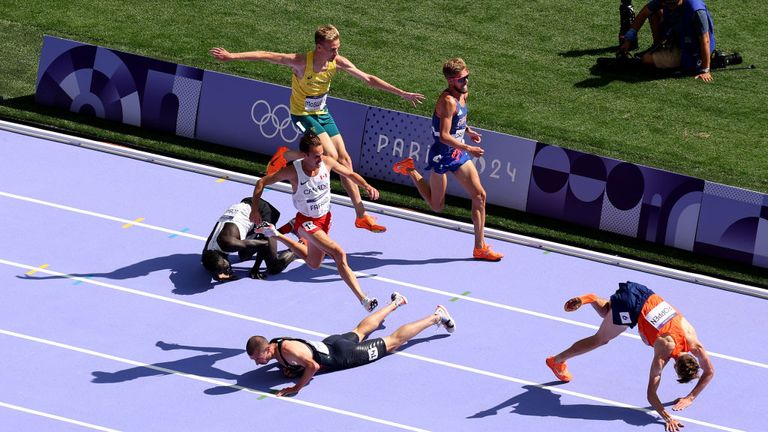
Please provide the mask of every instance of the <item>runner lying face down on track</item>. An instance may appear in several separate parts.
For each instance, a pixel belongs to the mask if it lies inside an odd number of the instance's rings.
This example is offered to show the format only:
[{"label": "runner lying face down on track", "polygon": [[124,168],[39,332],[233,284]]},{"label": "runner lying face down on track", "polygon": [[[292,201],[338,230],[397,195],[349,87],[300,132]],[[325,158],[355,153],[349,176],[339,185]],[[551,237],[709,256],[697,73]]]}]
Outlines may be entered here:
[{"label": "runner lying face down on track", "polygon": [[[251,213],[252,199],[248,197],[228,208],[217,222],[207,240],[202,255],[202,264],[216,281],[223,282],[237,279],[231,267],[228,255],[232,253],[238,253],[240,260],[244,261],[250,259],[255,255],[255,262],[249,274],[252,279],[265,279],[267,274],[277,274],[283,271],[295,256],[291,251],[285,250],[277,253],[277,241],[255,232],[254,225],[248,218]],[[267,220],[275,222],[279,219],[280,212],[266,201],[262,200],[259,203],[260,210]],[[267,272],[260,272],[261,262],[266,262]]]},{"label": "runner lying face down on track", "polygon": [[304,156],[276,172],[265,176],[257,182],[253,195],[253,203],[259,203],[265,186],[286,180],[293,186],[293,203],[297,210],[294,225],[295,231],[304,243],[293,240],[274,228],[273,223],[261,224],[265,221],[259,207],[253,205],[250,218],[253,223],[262,225],[257,231],[278,240],[287,246],[312,269],[318,269],[325,256],[329,255],[334,259],[340,275],[368,313],[377,307],[379,301],[375,298],[370,298],[362,291],[355,275],[348,265],[345,251],[329,235],[331,220],[331,197],[330,174],[331,170],[364,189],[372,200],[377,200],[380,192],[367,183],[365,179],[344,165],[324,154],[324,148],[318,136],[310,132],[300,140],[300,149]]},{"label": "runner lying face down on track", "polygon": [[445,307],[438,305],[434,312],[419,320],[403,325],[390,335],[380,338],[366,340],[367,336],[379,327],[388,315],[401,306],[407,304],[407,298],[400,293],[394,292],[391,296],[391,303],[363,319],[351,332],[329,336],[319,342],[285,337],[268,340],[262,336],[253,336],[248,339],[246,349],[247,355],[259,365],[264,365],[276,359],[286,377],[299,378],[295,385],[281,390],[275,394],[279,397],[297,393],[306,386],[318,371],[334,371],[347,369],[371,363],[392,352],[430,326],[435,325],[444,327],[451,334],[457,326]]},{"label": "runner lying face down on track", "polygon": [[[596,334],[578,341],[561,353],[546,359],[546,364],[561,381],[569,382],[572,377],[565,363],[569,359],[588,352],[607,343],[627,329],[637,326],[641,339],[654,350],[647,390],[647,398],[651,405],[659,414],[665,422],[667,431],[678,431],[683,425],[666,412],[657,394],[663,368],[673,359],[679,382],[684,384],[698,377],[698,382],[687,396],[676,399],[672,409],[676,411],[682,410],[691,405],[712,379],[714,375],[713,366],[692,325],[677,310],[647,287],[633,282],[619,283],[619,288],[608,300],[598,297],[594,294],[588,294],[568,300],[563,308],[570,313],[585,304],[591,304],[594,309],[603,319],[602,323]],[[699,378],[699,368],[703,373]]]}]

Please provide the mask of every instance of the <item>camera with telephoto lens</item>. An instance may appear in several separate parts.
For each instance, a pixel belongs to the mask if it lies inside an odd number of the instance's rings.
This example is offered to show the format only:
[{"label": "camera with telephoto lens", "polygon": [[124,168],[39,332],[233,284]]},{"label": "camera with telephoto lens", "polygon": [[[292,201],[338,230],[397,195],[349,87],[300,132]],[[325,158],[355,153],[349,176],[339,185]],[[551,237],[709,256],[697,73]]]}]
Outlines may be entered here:
[{"label": "camera with telephoto lens", "polygon": [[711,68],[715,68],[717,69],[724,68],[727,66],[740,64],[744,61],[739,53],[724,53],[718,50],[715,50],[712,55]]},{"label": "camera with telephoto lens", "polygon": [[[622,45],[624,42],[624,35],[630,28],[635,19],[636,15],[631,3],[632,3],[632,0],[621,0],[621,4],[619,8],[620,18],[619,45]],[[636,39],[633,43],[633,48],[636,48],[637,42]]]}]

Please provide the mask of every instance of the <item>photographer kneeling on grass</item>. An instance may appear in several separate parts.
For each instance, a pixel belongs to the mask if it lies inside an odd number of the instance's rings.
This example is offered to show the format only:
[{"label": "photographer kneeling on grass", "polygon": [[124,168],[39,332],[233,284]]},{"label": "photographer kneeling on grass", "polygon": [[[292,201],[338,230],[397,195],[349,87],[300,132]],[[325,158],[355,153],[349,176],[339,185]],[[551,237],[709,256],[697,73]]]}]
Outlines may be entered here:
[{"label": "photographer kneeling on grass", "polygon": [[705,82],[714,81],[710,71],[715,50],[714,25],[710,14],[703,0],[652,0],[641,9],[624,37],[624,41],[620,48],[620,53],[626,53],[637,45],[637,33],[642,27],[647,19],[650,22],[653,39],[653,46],[637,56],[642,64],[660,69],[679,69]]}]

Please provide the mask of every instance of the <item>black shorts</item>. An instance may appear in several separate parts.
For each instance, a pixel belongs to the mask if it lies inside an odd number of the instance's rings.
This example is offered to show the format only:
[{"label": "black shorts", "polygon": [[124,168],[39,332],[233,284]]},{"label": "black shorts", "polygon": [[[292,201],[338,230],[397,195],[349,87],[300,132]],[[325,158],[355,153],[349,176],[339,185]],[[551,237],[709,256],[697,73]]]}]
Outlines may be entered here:
[{"label": "black shorts", "polygon": [[374,362],[386,354],[386,346],[382,338],[371,339],[361,342],[357,334],[353,332],[343,334],[332,335],[321,341],[329,347],[329,356],[320,354],[321,358],[320,364],[329,370],[336,370],[352,368]]}]

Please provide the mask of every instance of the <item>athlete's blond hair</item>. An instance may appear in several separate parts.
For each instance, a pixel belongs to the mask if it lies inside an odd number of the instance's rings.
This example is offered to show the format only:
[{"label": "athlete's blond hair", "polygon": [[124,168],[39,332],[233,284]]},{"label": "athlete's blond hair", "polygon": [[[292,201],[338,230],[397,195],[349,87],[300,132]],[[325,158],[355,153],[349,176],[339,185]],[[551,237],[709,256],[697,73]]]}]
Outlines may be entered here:
[{"label": "athlete's blond hair", "polygon": [[336,27],[330,24],[326,24],[321,26],[316,29],[315,34],[315,43],[317,44],[326,41],[333,41],[339,38],[339,32]]},{"label": "athlete's blond hair", "polygon": [[461,58],[451,58],[444,63],[443,68],[443,73],[446,78],[452,78],[458,76],[462,71],[466,69],[465,61]]}]

